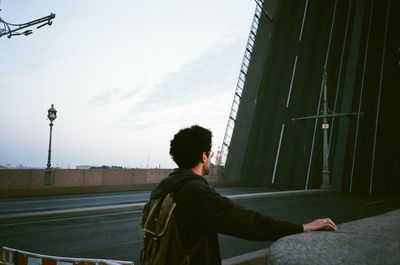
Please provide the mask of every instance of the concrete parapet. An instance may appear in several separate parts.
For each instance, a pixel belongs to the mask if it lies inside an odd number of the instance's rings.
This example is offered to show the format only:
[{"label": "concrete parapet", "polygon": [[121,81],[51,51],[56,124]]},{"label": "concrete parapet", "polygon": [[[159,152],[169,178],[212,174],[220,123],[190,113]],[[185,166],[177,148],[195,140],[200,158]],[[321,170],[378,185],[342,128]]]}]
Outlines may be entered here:
[{"label": "concrete parapet", "polygon": [[267,263],[267,257],[268,249],[263,249],[261,250],[260,250],[249,253],[234,257],[226,259],[222,261],[222,265],[266,265]]},{"label": "concrete parapet", "polygon": [[[30,186],[33,187],[39,187],[43,186],[45,174],[43,170],[31,170],[30,182]],[[0,185],[0,188],[4,187]]]},{"label": "concrete parapet", "polygon": [[[31,180],[32,170],[0,170],[0,188],[7,187],[27,187],[31,186]],[[43,171],[43,177],[44,175],[44,169]]]},{"label": "concrete parapet", "polygon": [[53,173],[53,186],[57,187],[60,186],[83,186],[84,184],[84,170],[71,170],[65,169],[67,170],[54,170]]},{"label": "concrete parapet", "polygon": [[[14,197],[44,195],[54,195],[82,193],[106,192],[151,189],[164,178],[168,176],[174,169],[54,169],[52,173],[52,186],[44,186],[44,169],[0,169],[0,197]],[[233,182],[225,183],[221,175],[211,175],[205,177],[212,185],[216,186],[233,185]]]},{"label": "concrete parapet", "polygon": [[400,209],[377,216],[366,218],[351,222],[338,225],[338,231],[320,231],[304,233],[285,237],[278,240],[267,249],[260,250],[235,257],[223,260],[222,265],[312,265],[316,264],[339,265],[343,264],[394,265],[400,264]]},{"label": "concrete parapet", "polygon": [[133,182],[132,178],[133,174],[132,170],[121,170],[116,169],[118,170],[103,170],[102,173],[102,185],[121,185],[132,184]]},{"label": "concrete parapet", "polygon": [[102,185],[103,183],[103,170],[101,169],[93,169],[89,170],[84,170],[84,186],[93,186]]},{"label": "concrete parapet", "polygon": [[400,264],[400,210],[396,210],[379,216],[367,218],[339,225],[337,231],[320,231],[316,232],[299,234],[283,238],[274,243],[269,249],[268,254],[268,264],[275,265],[284,265],[305,264],[309,265],[318,264],[369,264],[373,265],[384,264],[388,265],[393,264]]},{"label": "concrete parapet", "polygon": [[146,170],[144,169],[134,169],[133,172],[133,180],[134,184],[139,184],[146,183]]}]

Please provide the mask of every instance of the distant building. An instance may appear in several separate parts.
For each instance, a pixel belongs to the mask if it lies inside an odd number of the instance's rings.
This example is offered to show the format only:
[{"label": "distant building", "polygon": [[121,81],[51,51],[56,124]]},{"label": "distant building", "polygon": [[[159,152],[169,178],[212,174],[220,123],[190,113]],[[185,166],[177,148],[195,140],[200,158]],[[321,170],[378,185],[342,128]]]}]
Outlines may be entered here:
[{"label": "distant building", "polygon": [[76,169],[89,169],[93,166],[87,165],[80,165],[76,166]]}]

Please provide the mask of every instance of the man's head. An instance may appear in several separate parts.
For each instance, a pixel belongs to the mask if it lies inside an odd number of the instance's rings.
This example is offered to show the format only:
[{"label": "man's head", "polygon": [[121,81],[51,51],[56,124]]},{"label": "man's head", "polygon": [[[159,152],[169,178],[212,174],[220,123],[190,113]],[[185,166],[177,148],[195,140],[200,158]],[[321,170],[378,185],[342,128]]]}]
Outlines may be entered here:
[{"label": "man's head", "polygon": [[189,128],[185,128],[180,130],[173,138],[170,143],[170,154],[172,158],[178,166],[180,168],[192,169],[200,165],[202,170],[201,175],[205,175],[208,174],[211,159],[212,133],[210,130],[204,128],[197,125],[194,125]]}]

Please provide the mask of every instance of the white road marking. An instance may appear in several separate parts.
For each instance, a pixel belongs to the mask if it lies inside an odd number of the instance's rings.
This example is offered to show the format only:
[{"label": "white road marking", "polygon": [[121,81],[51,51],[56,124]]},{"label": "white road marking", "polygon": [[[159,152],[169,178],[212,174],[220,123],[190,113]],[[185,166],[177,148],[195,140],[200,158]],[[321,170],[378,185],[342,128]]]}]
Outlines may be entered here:
[{"label": "white road marking", "polygon": [[42,223],[51,222],[55,222],[68,220],[87,219],[92,218],[96,218],[106,216],[121,215],[125,215],[135,213],[140,213],[143,211],[141,210],[136,210],[132,211],[124,212],[112,213],[104,214],[100,214],[85,216],[69,217],[61,218],[46,220],[41,220],[25,222],[16,223],[8,224],[1,224],[0,227],[4,227],[15,226],[30,224]]},{"label": "white road marking", "polygon": [[308,0],[306,0],[306,2],[304,10],[302,22],[301,29],[299,37],[299,42],[302,41],[303,30],[304,26],[305,19],[308,5]]},{"label": "white road marking", "polygon": [[382,54],[382,60],[381,65],[380,80],[378,97],[377,102],[376,119],[374,135],[373,149],[372,160],[372,166],[370,176],[370,184],[369,193],[371,194],[372,192],[374,176],[375,159],[376,147],[377,138],[378,126],[380,110],[381,96],[383,77],[384,65],[385,59],[385,55],[387,39],[388,24],[389,20],[390,5],[390,1],[388,1],[386,20],[384,39],[384,42]]},{"label": "white road marking", "polygon": [[151,193],[147,191],[140,194],[133,194],[119,195],[99,196],[82,197],[72,198],[53,199],[51,198],[44,200],[36,200],[22,201],[0,202],[0,206],[1,204],[5,204],[10,205],[10,204],[29,203],[34,203],[43,202],[47,203],[52,202],[66,201],[79,200],[101,199],[112,198],[116,198],[120,197],[121,198],[126,197],[130,197],[138,195],[140,196],[143,195],[148,195]]},{"label": "white road marking", "polygon": [[365,205],[370,205],[380,203],[386,202],[386,200],[381,200],[377,201],[374,201],[365,203]]},{"label": "white road marking", "polygon": [[273,174],[271,183],[273,184],[275,180],[276,170],[279,157],[280,150],[281,146],[282,138],[283,138],[283,134],[285,126],[285,125],[283,122],[281,129],[280,137],[277,151],[275,162]]},{"label": "white road marking", "polygon": [[360,118],[361,109],[363,96],[364,85],[366,69],[367,59],[368,55],[368,51],[370,36],[372,18],[374,7],[374,3],[372,0],[371,5],[368,29],[366,44],[364,58],[362,75],[361,79],[360,92],[358,108],[358,112],[357,119],[355,136],[353,153],[352,166],[350,177],[350,181],[349,192],[352,192],[353,180],[355,163],[355,159],[357,150],[358,137]]},{"label": "white road marking", "polygon": [[292,90],[293,82],[295,74],[297,64],[298,56],[296,55],[294,64],[292,72],[291,80],[290,84],[289,91],[288,95],[287,100],[286,108],[288,108],[290,100]]},{"label": "white road marking", "polygon": [[[79,207],[83,207],[103,205],[106,206],[111,204],[104,202],[91,203],[79,204],[58,205],[47,205],[42,207],[30,208],[13,208],[12,211],[17,212],[15,211],[27,210],[31,211],[36,210],[44,210],[67,209],[75,208]],[[140,200],[142,201],[132,201],[132,200],[128,202],[124,201],[123,202],[119,201],[113,202],[114,204],[129,203],[140,203],[144,201]],[[0,210],[0,214],[2,212],[10,212],[10,210],[8,209],[3,209],[5,210]]]}]

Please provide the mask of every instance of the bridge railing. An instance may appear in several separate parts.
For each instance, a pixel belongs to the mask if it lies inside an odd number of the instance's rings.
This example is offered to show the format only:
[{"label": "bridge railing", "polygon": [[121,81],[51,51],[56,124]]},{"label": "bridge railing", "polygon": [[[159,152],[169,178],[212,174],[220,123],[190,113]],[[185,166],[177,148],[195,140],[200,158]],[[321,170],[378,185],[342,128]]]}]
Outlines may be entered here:
[{"label": "bridge railing", "polygon": [[39,254],[16,249],[5,247],[1,249],[2,254],[0,264],[3,265],[134,265],[134,262],[117,260],[99,259],[76,258],[52,256]]}]

